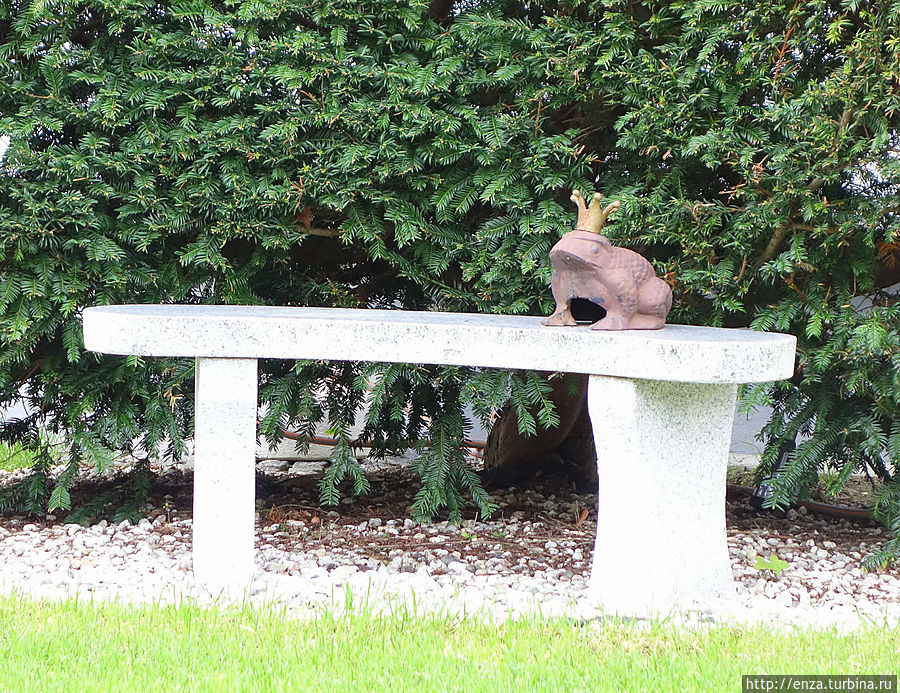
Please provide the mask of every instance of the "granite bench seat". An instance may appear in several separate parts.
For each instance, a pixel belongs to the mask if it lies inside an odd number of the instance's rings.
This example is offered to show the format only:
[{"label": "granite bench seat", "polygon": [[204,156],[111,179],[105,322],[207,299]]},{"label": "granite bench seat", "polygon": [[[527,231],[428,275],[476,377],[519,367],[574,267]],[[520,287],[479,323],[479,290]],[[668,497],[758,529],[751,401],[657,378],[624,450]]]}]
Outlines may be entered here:
[{"label": "granite bench seat", "polygon": [[543,327],[537,317],[402,311],[245,306],[123,305],[87,308],[82,315],[86,348],[112,354],[196,358],[196,394],[193,546],[195,579],[212,592],[247,590],[254,574],[255,464],[259,358],[350,360],[454,365],[569,372],[589,374],[588,405],[598,449],[599,494],[596,539],[589,590],[590,599],[612,613],[649,613],[730,596],[734,588],[726,540],[724,501],[728,452],[738,384],[785,379],[793,374],[796,340],[793,336],[741,330],[673,325],[652,331],[599,332],[583,327]]}]

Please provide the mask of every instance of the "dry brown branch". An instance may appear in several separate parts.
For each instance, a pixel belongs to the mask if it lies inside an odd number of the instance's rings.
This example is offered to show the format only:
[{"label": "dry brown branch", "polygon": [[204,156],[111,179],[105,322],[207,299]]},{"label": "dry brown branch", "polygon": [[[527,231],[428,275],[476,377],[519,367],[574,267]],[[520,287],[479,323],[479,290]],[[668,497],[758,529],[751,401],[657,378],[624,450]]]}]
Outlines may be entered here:
[{"label": "dry brown branch", "polygon": [[[787,29],[777,58],[775,64],[775,69],[772,83],[773,89],[776,87],[784,61],[784,58],[788,48],[790,37],[795,27],[794,19],[792,19]],[[790,14],[792,17],[799,5],[800,0],[796,0]]]}]

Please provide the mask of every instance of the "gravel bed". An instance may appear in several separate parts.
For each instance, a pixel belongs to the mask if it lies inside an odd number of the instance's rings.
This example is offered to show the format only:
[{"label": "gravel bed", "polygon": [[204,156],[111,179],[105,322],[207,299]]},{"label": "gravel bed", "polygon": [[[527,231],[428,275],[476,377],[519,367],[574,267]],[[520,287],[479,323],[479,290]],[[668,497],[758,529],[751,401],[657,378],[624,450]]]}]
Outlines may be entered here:
[{"label": "gravel bed", "polygon": [[[443,521],[420,526],[407,517],[415,484],[407,468],[388,467],[374,475],[372,494],[328,510],[315,505],[315,476],[291,474],[286,465],[272,467],[258,480],[257,568],[250,600],[257,603],[277,603],[293,614],[313,614],[324,608],[343,609],[348,603],[484,614],[499,618],[531,611],[588,618],[600,615],[585,604],[595,525],[596,494],[578,494],[560,480],[540,477],[526,488],[511,487],[492,491],[501,509],[489,522],[470,517],[458,527]],[[726,620],[850,628],[869,623],[900,624],[900,570],[865,573],[858,562],[886,541],[879,527],[792,511],[782,516],[754,511],[743,498],[727,503],[728,541],[736,587],[736,598],[717,604],[702,604],[684,617],[692,621]],[[189,464],[158,471],[144,519],[137,524],[100,522],[86,528],[59,517],[35,518],[0,516],[0,591],[56,598],[69,596],[105,600],[169,602],[185,598],[210,601],[192,586]],[[758,557],[774,554],[789,564],[779,575],[753,567]],[[0,472],[0,487],[19,475]]]}]

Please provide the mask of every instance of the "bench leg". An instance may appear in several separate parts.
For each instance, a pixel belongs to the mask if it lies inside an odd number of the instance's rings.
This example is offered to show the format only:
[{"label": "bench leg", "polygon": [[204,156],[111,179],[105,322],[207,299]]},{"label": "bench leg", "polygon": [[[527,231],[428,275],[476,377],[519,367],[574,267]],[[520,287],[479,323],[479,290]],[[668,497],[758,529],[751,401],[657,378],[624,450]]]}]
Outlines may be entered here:
[{"label": "bench leg", "polygon": [[255,472],[257,407],[257,360],[250,359],[197,358],[195,373],[195,449],[193,535],[193,565],[196,582],[214,595],[242,593],[249,589],[254,567]]},{"label": "bench leg", "polygon": [[736,384],[694,384],[589,376],[588,404],[598,455],[599,496],[597,532],[590,584],[590,599],[609,613],[637,615],[665,614],[675,607],[709,607],[711,600],[732,596],[734,588],[726,539],[725,518],[726,473],[736,397]]}]

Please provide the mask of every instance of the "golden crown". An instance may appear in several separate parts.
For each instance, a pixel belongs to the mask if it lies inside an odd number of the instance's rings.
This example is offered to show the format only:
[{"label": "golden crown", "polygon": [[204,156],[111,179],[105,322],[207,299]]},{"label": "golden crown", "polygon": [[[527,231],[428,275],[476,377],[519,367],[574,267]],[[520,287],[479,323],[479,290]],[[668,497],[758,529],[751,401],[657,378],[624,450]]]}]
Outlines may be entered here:
[{"label": "golden crown", "polygon": [[578,206],[578,218],[576,224],[576,229],[600,234],[610,214],[620,208],[621,203],[617,201],[612,202],[601,210],[601,203],[602,195],[595,192],[588,207],[584,197],[580,191],[574,189],[570,199]]}]

